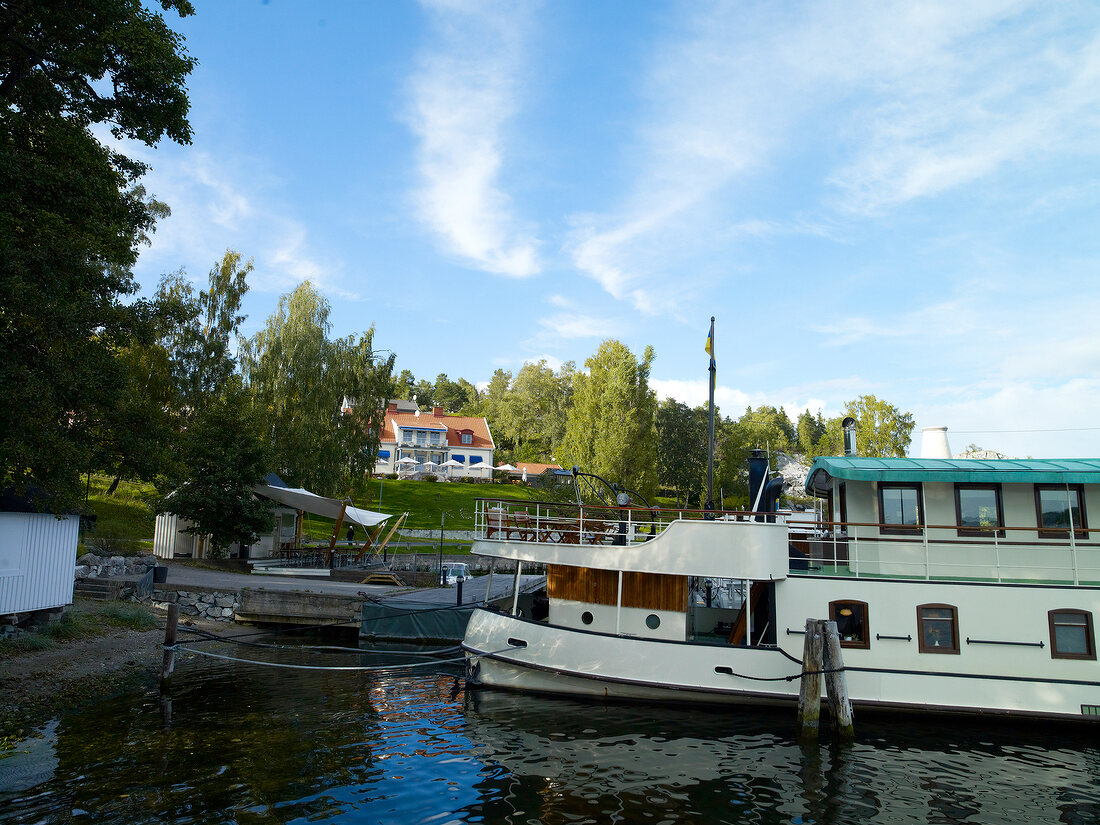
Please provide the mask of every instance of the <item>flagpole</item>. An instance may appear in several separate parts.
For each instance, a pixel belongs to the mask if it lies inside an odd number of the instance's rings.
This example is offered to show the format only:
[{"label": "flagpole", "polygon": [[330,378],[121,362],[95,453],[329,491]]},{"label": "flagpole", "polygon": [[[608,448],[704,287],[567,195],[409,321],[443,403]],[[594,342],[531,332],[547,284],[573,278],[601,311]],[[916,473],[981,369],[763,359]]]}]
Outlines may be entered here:
[{"label": "flagpole", "polygon": [[715,420],[714,397],[716,378],[716,366],[714,356],[714,316],[712,316],[710,330],[707,345],[707,351],[710,356],[709,375],[709,413],[708,448],[707,499],[703,509],[713,512],[715,508],[713,496],[714,448],[715,436]]}]

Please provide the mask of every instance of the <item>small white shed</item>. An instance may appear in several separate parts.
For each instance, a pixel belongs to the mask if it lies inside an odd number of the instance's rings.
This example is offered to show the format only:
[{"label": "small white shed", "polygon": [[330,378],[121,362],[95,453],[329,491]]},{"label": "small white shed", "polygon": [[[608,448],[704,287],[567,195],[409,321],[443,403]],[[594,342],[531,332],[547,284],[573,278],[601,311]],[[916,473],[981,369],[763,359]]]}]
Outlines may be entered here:
[{"label": "small white shed", "polygon": [[73,599],[75,563],[79,530],[79,517],[75,515],[58,516],[50,513],[3,511],[0,515],[0,615],[19,614],[71,605]]}]

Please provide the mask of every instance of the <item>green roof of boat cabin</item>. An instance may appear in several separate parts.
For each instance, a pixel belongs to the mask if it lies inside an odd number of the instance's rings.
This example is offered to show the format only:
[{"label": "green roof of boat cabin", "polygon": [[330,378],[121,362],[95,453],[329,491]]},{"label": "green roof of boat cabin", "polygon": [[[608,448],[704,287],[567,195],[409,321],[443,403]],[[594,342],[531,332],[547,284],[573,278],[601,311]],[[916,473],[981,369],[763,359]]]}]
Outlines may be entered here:
[{"label": "green roof of boat cabin", "polygon": [[812,466],[804,486],[808,493],[828,490],[830,478],[860,481],[906,482],[991,483],[1072,484],[1100,484],[1100,459],[1013,459],[993,460],[971,459],[885,458],[858,457],[819,457]]}]

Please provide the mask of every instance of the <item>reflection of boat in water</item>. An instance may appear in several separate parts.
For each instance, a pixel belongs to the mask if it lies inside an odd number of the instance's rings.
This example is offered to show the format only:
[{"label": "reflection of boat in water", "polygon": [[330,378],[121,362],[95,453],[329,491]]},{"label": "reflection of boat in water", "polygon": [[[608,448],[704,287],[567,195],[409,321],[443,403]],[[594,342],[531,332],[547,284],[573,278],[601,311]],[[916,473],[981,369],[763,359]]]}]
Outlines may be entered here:
[{"label": "reflection of boat in water", "polygon": [[[806,491],[824,501],[827,518],[812,521],[774,513],[780,481],[768,479],[766,460],[755,458],[749,476],[759,506],[752,512],[687,512],[635,507],[623,499],[609,506],[493,500],[479,502],[477,554],[547,566],[548,615],[537,619],[510,612],[475,611],[467,628],[468,678],[477,685],[629,699],[786,704],[797,700],[806,619],[829,618],[838,622],[851,699],[856,706],[1100,719],[1100,680],[1093,619],[1100,610],[1100,537],[1087,526],[1087,511],[1100,512],[1100,461],[989,461],[934,459],[878,459],[850,457],[817,459],[806,482]],[[707,580],[737,582],[728,600],[699,601]]]},{"label": "reflection of boat in water", "polygon": [[[471,691],[466,704],[464,734],[475,744],[472,754],[481,762],[507,771],[495,784],[502,790],[483,795],[491,800],[516,787],[541,786],[537,798],[522,800],[543,821],[569,821],[567,817],[624,811],[623,821],[634,821],[641,810],[654,821],[703,821],[847,822],[887,820],[901,822],[1047,822],[1059,810],[1066,821],[1089,814],[1100,801],[1095,782],[1098,755],[1085,733],[1052,740],[1047,729],[1023,724],[1008,731],[990,724],[928,723],[915,729],[910,720],[883,716],[861,722],[860,744],[853,748],[802,747],[795,741],[791,715],[777,711],[662,707],[656,714],[651,706],[627,703],[598,705],[570,698],[535,698],[505,691]],[[1029,781],[1019,782],[1020,770],[1028,771]]]}]

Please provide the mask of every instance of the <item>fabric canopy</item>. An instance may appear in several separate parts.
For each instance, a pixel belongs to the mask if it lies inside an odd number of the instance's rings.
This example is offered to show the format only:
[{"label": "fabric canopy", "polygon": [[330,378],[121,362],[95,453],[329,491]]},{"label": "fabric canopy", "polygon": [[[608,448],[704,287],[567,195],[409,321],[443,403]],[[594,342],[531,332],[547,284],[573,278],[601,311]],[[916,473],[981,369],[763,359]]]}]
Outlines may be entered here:
[{"label": "fabric canopy", "polygon": [[[334,519],[338,518],[343,504],[340,500],[323,497],[300,488],[275,487],[267,485],[258,485],[255,489],[256,494],[297,510],[302,510],[309,513]],[[344,511],[344,521],[367,527],[375,526],[391,517],[390,515],[363,509],[348,505]]]}]

